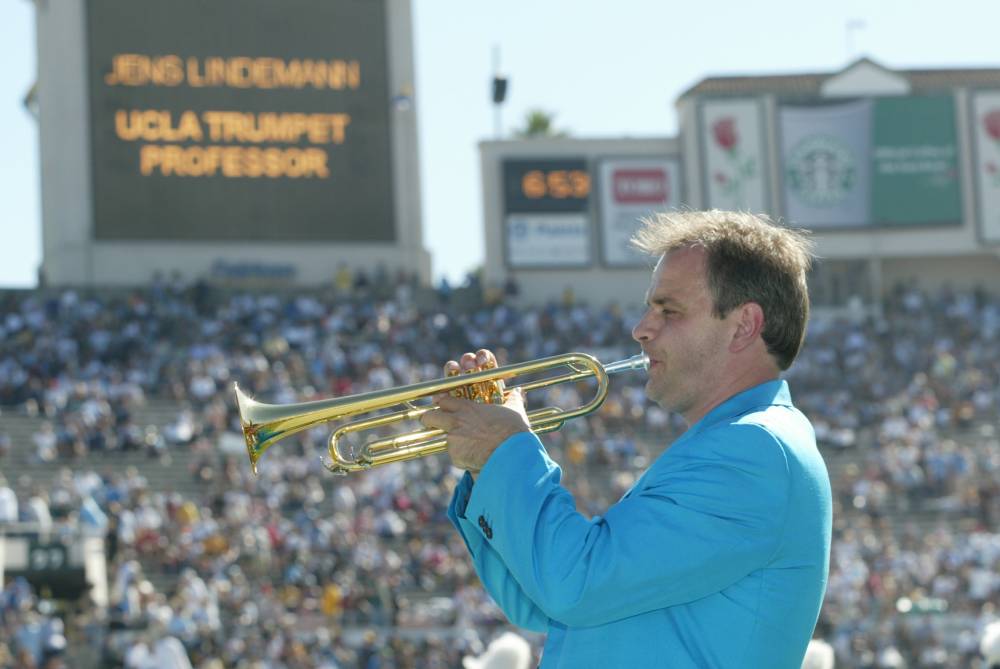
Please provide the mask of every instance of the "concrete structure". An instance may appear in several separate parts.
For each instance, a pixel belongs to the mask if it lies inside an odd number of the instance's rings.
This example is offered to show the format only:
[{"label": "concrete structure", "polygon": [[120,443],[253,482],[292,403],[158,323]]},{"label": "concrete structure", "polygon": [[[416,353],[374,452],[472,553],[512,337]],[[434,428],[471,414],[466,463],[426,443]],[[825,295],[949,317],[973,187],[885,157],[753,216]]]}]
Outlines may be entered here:
[{"label": "concrete structure", "polygon": [[[582,158],[595,169],[601,159],[616,158],[645,159],[666,158],[679,160],[677,139],[671,138],[635,139],[559,139],[553,138],[516,141],[489,141],[480,143],[481,166],[484,198],[484,236],[486,247],[483,277],[486,286],[499,287],[512,277],[520,287],[522,301],[533,304],[562,299],[568,288],[576,299],[584,299],[597,304],[620,300],[625,295],[640,303],[649,279],[649,266],[610,267],[600,262],[597,248],[601,240],[600,232],[594,229],[589,242],[592,261],[589,266],[570,269],[560,268],[513,268],[505,256],[503,174],[503,161],[541,157],[547,159]],[[597,197],[591,197],[586,212],[591,219],[596,221],[601,213]]]},{"label": "concrete structure", "polygon": [[1000,88],[1000,69],[932,70],[890,70],[868,59],[861,59],[839,72],[752,77],[713,77],[703,80],[681,95],[677,103],[686,161],[693,207],[707,207],[711,205],[704,188],[702,151],[697,150],[698,109],[707,100],[735,98],[756,100],[763,108],[770,183],[770,201],[777,204],[768,213],[796,225],[782,206],[779,134],[776,115],[781,101],[819,102],[847,98],[948,94],[955,100],[962,217],[957,225],[915,226],[893,229],[873,225],[865,229],[812,230],[820,259],[811,282],[816,303],[839,305],[856,295],[869,303],[897,283],[913,283],[931,291],[948,284],[958,287],[1000,287],[1000,246],[984,241],[980,224],[981,212],[974,194],[973,130],[970,126],[970,96],[979,89]]},{"label": "concrete structure", "polygon": [[42,281],[49,285],[134,285],[146,282],[157,273],[168,274],[176,272],[191,280],[203,277],[261,279],[276,278],[287,283],[316,284],[329,281],[339,265],[370,269],[379,264],[416,273],[425,283],[430,279],[430,256],[423,247],[414,81],[411,0],[395,0],[387,3],[388,82],[390,99],[392,194],[395,216],[395,243],[318,242],[280,243],[180,241],[115,241],[95,239],[90,126],[88,92],[87,0],[63,0],[36,3],[38,78],[34,100],[37,105],[40,135],[43,241]]},{"label": "concrete structure", "polygon": [[[539,160],[568,155],[587,156],[593,166],[603,156],[675,155],[683,162],[683,205],[696,209],[745,209],[766,213],[773,218],[812,229],[819,259],[811,283],[817,306],[842,306],[859,298],[867,305],[898,283],[911,283],[933,290],[945,286],[994,288],[1000,285],[1000,193],[988,198],[981,183],[988,150],[981,127],[982,110],[1000,103],[1000,69],[893,71],[863,58],[839,72],[769,76],[707,77],[678,98],[679,137],[618,140],[550,139],[481,143],[487,258],[484,275],[486,283],[499,284],[511,277],[518,282],[526,303],[555,299],[570,285],[577,296],[599,304],[613,299],[633,303],[641,299],[647,272],[610,268],[595,260],[588,268],[521,269],[503,261],[503,177],[499,167],[507,160],[529,157]],[[809,225],[797,220],[788,201],[786,147],[782,145],[782,111],[789,108],[827,109],[855,101],[874,106],[885,100],[921,100],[935,97],[944,101],[948,119],[954,117],[951,156],[956,168],[947,175],[958,182],[950,188],[955,200],[952,220],[889,225],[869,216],[853,225]],[[722,161],[753,154],[759,163],[735,190],[731,175],[718,168]],[[590,212],[594,230],[602,225],[600,209],[592,204]]]}]

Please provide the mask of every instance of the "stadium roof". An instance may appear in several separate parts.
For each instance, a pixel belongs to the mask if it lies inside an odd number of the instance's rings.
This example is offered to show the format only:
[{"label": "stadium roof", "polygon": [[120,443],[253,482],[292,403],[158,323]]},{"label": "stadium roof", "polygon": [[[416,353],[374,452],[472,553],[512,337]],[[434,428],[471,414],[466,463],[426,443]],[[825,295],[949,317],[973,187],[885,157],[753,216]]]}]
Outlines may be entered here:
[{"label": "stadium roof", "polygon": [[824,83],[861,65],[873,66],[907,81],[913,93],[936,91],[957,87],[1000,87],[1000,68],[925,69],[893,70],[867,58],[861,58],[840,71],[817,73],[805,73],[770,75],[736,75],[707,77],[686,90],[679,96],[678,101],[692,96],[721,95],[772,94],[802,96],[814,96],[819,94]]}]

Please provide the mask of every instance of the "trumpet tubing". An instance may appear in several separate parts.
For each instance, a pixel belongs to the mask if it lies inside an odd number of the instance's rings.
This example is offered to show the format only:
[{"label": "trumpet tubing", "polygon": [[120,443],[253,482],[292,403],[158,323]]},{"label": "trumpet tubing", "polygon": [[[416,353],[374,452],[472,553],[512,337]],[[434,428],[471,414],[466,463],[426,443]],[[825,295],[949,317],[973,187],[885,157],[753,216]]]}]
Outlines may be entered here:
[{"label": "trumpet tubing", "polygon": [[[416,406],[414,402],[442,393],[487,386],[564,367],[569,370],[558,375],[529,381],[518,386],[525,392],[564,383],[596,378],[598,384],[592,400],[575,408],[544,407],[527,413],[531,430],[541,433],[559,429],[565,421],[588,414],[600,407],[607,395],[610,374],[648,369],[648,358],[643,354],[603,366],[595,357],[582,353],[570,353],[504,367],[463,374],[401,387],[338,398],[282,405],[264,404],[251,399],[234,384],[234,390],[249,457],[255,475],[260,456],[275,443],[287,437],[320,424],[342,420],[368,413],[402,407],[384,414],[347,423],[336,429],[330,436],[328,448],[330,459],[324,462],[326,468],[337,475],[367,470],[372,467],[439,453],[447,449],[447,436],[443,430],[423,429],[371,441],[345,458],[341,448],[343,439],[349,435],[390,425],[401,421],[418,419],[422,414],[437,409],[432,405]],[[464,391],[481,401],[486,393]]]}]

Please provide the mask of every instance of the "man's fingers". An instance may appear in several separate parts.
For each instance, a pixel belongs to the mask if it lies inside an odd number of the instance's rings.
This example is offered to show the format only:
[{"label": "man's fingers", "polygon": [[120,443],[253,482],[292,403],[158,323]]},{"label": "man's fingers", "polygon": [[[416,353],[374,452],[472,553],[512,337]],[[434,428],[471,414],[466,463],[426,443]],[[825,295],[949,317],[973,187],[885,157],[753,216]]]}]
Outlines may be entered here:
[{"label": "man's fingers", "polygon": [[474,371],[476,368],[476,356],[472,353],[467,352],[462,355],[460,361],[461,369],[464,371]]},{"label": "man's fingers", "polygon": [[434,397],[436,405],[445,412],[454,412],[459,410],[470,403],[469,399],[457,398],[449,394],[445,393]]},{"label": "man's fingers", "polygon": [[504,401],[504,406],[509,409],[516,411],[524,417],[526,421],[528,420],[525,405],[525,399],[523,390],[519,387],[515,387],[508,392]]},{"label": "man's fingers", "polygon": [[[492,369],[498,366],[495,355],[489,349],[480,349],[475,353],[467,352],[462,355],[458,362],[448,361],[444,367],[445,377],[452,377],[460,373],[472,373]],[[490,400],[496,396],[496,387],[502,396],[506,386],[503,381],[498,379],[495,383],[488,381],[484,381],[465,387],[454,390],[451,394],[458,397],[480,400]]]},{"label": "man's fingers", "polygon": [[[427,428],[439,429],[447,431],[454,428],[457,423],[457,417],[445,411],[438,410],[436,411],[429,411],[421,415],[419,421]],[[448,397],[444,399],[456,399]]]},{"label": "man's fingers", "polygon": [[[498,362],[493,352],[488,349],[479,349],[476,354],[476,361],[479,369],[493,369],[498,367]],[[501,378],[497,378],[496,382],[498,390],[502,395],[506,389],[505,381]]]},{"label": "man's fingers", "polygon": [[521,387],[515,387],[509,391],[504,403],[507,406],[515,405],[524,406],[524,393]]}]

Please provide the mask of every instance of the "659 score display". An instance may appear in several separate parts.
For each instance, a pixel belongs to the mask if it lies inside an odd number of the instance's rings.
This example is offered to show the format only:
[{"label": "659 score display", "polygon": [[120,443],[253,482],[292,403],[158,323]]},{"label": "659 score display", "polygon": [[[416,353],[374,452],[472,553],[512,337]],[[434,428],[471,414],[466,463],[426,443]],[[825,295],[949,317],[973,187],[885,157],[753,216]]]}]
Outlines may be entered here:
[{"label": "659 score display", "polygon": [[592,179],[586,160],[581,157],[540,157],[504,160],[502,165],[505,213],[562,212],[580,212],[588,210],[592,184]]},{"label": "659 score display", "polygon": [[569,198],[586,199],[589,195],[591,186],[590,175],[585,171],[577,169],[568,170],[564,169],[545,170],[535,169],[527,172],[522,176],[521,185],[522,195],[526,198],[534,200],[550,197],[556,199],[564,199]]}]

